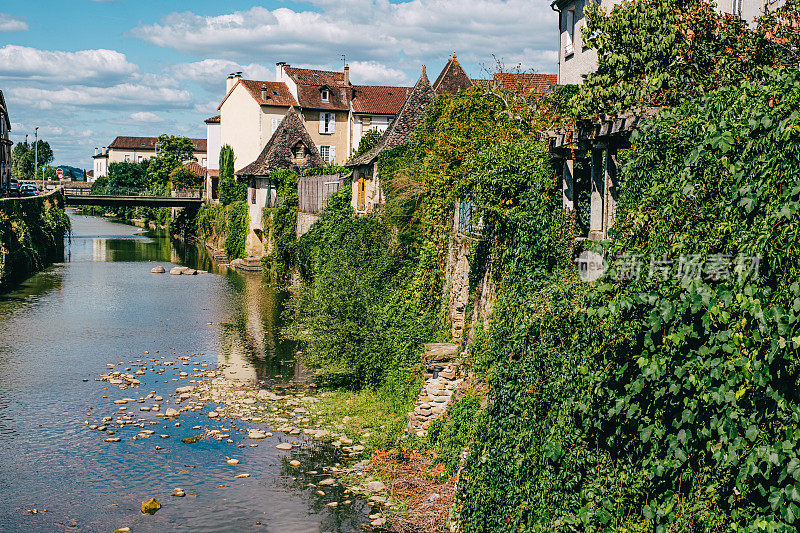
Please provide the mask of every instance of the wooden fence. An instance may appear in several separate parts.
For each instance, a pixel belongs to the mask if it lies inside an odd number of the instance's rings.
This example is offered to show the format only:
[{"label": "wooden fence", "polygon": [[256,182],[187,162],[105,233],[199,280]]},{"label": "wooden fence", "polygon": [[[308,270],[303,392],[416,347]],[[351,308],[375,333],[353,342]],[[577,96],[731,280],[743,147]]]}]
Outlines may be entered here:
[{"label": "wooden fence", "polygon": [[298,191],[299,211],[307,213],[317,213],[323,209],[327,203],[328,199],[342,186],[343,180],[340,175],[322,175],[318,176],[304,176],[299,178],[298,183]]}]

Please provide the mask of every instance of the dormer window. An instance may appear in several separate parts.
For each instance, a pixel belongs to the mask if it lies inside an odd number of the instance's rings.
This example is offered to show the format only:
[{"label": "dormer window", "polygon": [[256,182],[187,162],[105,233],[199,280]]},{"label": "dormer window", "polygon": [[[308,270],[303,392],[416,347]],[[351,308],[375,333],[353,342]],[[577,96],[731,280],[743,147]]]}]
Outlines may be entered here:
[{"label": "dormer window", "polygon": [[329,102],[329,91],[327,88],[323,88],[321,91],[321,96],[322,102]]},{"label": "dormer window", "polygon": [[298,143],[298,144],[294,146],[293,151],[292,149],[294,159],[304,159],[305,157],[305,148],[303,144],[302,143]]}]

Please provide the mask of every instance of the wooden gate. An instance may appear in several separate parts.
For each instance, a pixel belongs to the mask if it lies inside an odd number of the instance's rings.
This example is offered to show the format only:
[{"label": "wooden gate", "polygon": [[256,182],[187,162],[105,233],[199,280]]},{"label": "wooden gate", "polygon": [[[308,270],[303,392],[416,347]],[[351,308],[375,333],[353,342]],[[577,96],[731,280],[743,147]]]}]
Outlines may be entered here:
[{"label": "wooden gate", "polygon": [[304,176],[299,178],[298,183],[298,193],[299,211],[309,213],[317,213],[322,210],[326,206],[329,199],[342,185],[343,181],[340,175],[323,175],[319,176]]}]

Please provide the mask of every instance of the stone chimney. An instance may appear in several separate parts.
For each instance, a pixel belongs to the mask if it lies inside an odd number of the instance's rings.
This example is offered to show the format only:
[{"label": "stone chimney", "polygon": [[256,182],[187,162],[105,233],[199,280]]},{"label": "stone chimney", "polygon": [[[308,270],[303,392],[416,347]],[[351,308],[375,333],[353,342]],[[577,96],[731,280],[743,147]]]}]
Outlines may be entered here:
[{"label": "stone chimney", "polygon": [[279,82],[285,80],[283,80],[284,76],[284,68],[291,66],[288,63],[284,62],[277,62],[276,65],[276,71],[275,80]]},{"label": "stone chimney", "polygon": [[347,63],[344,67],[344,85],[349,87],[350,83],[350,71],[349,66]]},{"label": "stone chimney", "polygon": [[266,85],[262,85],[261,90],[261,98],[264,102],[265,101],[269,99],[268,87]]},{"label": "stone chimney", "polygon": [[95,147],[94,150],[94,155],[97,156],[99,151],[98,147]]},{"label": "stone chimney", "polygon": [[421,67],[421,77],[427,77],[426,70],[426,66],[423,64]]},{"label": "stone chimney", "polygon": [[235,85],[241,78],[241,72],[234,73],[230,73],[226,81],[226,94],[228,94]]}]

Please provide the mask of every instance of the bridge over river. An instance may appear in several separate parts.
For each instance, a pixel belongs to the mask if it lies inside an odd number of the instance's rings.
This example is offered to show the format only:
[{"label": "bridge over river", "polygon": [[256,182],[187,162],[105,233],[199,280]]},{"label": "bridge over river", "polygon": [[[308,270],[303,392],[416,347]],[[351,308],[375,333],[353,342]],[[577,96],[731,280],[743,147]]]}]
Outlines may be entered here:
[{"label": "bridge over river", "polygon": [[203,203],[199,189],[192,189],[185,191],[173,191],[171,196],[159,196],[143,195],[138,190],[125,191],[121,194],[91,194],[90,188],[73,186],[63,186],[66,205],[71,206],[88,206],[133,207],[137,206],[152,207],[198,207]]}]

